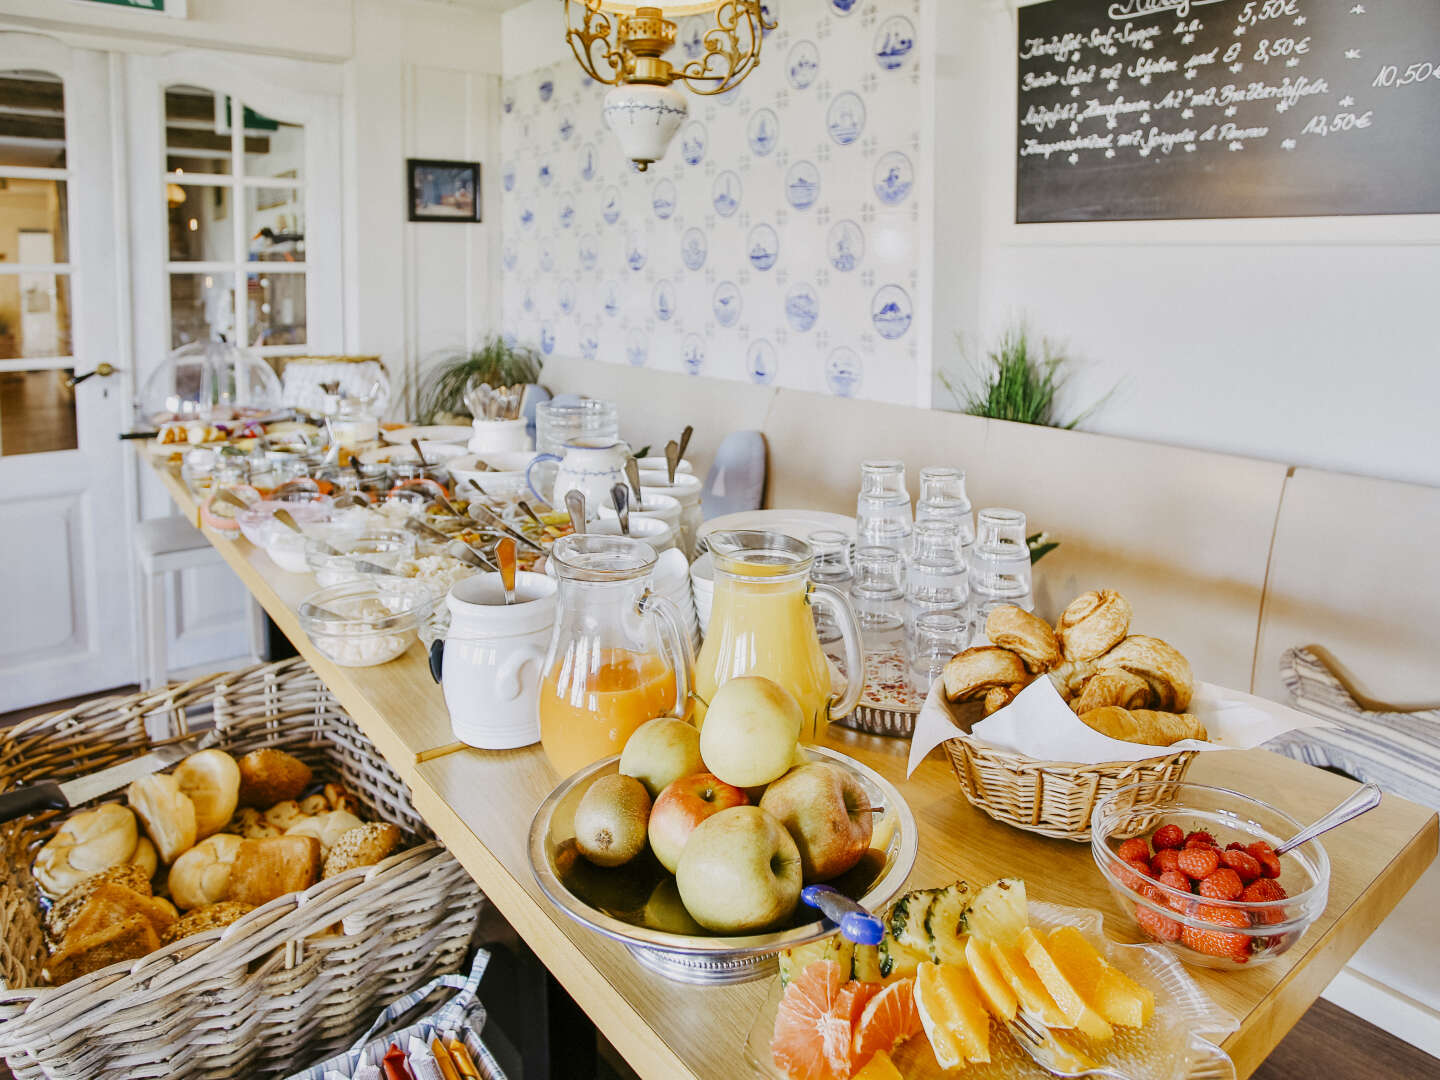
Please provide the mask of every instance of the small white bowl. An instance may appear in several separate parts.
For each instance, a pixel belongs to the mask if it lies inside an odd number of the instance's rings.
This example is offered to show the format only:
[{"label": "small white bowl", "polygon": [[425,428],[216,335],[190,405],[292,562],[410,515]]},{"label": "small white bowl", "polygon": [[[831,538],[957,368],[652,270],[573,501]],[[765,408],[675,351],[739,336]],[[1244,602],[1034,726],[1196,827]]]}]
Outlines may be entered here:
[{"label": "small white bowl", "polygon": [[[657,472],[668,478],[668,466],[667,459],[662,455],[652,455],[638,459],[638,465],[642,474],[648,472]],[[677,474],[694,472],[693,466],[688,459],[681,459],[677,464]]]}]

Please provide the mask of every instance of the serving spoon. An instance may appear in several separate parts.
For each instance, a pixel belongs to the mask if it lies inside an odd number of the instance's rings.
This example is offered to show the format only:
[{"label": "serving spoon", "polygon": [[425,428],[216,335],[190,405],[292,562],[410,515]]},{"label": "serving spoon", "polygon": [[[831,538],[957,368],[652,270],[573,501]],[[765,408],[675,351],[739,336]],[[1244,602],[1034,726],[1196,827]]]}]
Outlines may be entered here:
[{"label": "serving spoon", "polygon": [[1381,789],[1374,783],[1365,783],[1338,804],[1329,812],[1274,849],[1274,854],[1278,857],[1304,844],[1326,832],[1367,812],[1379,805],[1383,796]]}]

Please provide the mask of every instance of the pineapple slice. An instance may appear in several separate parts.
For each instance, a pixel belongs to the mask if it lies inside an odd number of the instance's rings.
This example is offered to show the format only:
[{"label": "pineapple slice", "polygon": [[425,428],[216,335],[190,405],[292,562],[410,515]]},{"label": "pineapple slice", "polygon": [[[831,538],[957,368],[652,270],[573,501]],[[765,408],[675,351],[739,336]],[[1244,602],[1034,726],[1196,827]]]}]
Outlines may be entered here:
[{"label": "pineapple slice", "polygon": [[907,977],[914,975],[920,963],[928,960],[928,952],[911,949],[897,941],[887,933],[879,948],[879,956],[880,972],[883,979]]},{"label": "pineapple slice", "polygon": [[827,960],[835,961],[846,979],[850,978],[854,945],[839,934],[835,933],[823,939],[784,950],[779,954],[779,964],[782,987],[786,985],[812,963]]},{"label": "pineapple slice", "polygon": [[915,996],[923,1027],[939,1062],[945,1068],[956,1068],[965,1063],[989,1063],[990,1014],[986,1010],[973,977],[967,968],[959,965],[937,965],[926,962],[920,965],[916,973]]},{"label": "pineapple slice", "polygon": [[860,982],[879,983],[884,979],[881,969],[880,949],[878,945],[855,945],[854,950],[852,968],[852,977]]},{"label": "pineapple slice", "polygon": [[1074,1026],[1059,1007],[1017,946],[1004,946],[992,941],[989,946],[996,967],[1015,992],[1020,1006],[1029,1014],[1037,1018],[1046,1026],[1052,1029],[1068,1028]]},{"label": "pineapple slice", "polygon": [[1095,1009],[1111,1023],[1127,1027],[1142,1028],[1153,1015],[1155,1006],[1154,995],[1149,989],[1139,984],[1117,969],[1108,964],[1095,990]]},{"label": "pineapple slice", "polygon": [[964,913],[961,930],[986,940],[996,941],[1003,945],[1011,945],[1028,924],[1028,902],[1024,880],[1002,878],[986,886],[977,893]]},{"label": "pineapple slice", "polygon": [[901,897],[892,907],[888,923],[890,932],[896,942],[918,952],[929,955],[929,940],[926,928],[926,919],[930,906],[944,889],[932,889],[914,890]]},{"label": "pineapple slice", "polygon": [[937,892],[927,911],[925,920],[928,951],[931,959],[937,962],[964,963],[964,943],[962,927],[962,919],[974,891],[967,882],[961,880]]},{"label": "pineapple slice", "polygon": [[[1019,945],[1026,959],[1069,1022],[1081,1032],[1094,1041],[1107,1041],[1113,1037],[1113,1028],[1087,1001],[1082,990],[1071,983],[1070,974],[1077,975],[1084,984],[1088,973],[1083,967],[1078,971],[1067,970],[1033,931],[1027,926],[1019,935]],[[1062,956],[1070,968],[1073,957],[1064,951],[1065,941],[1062,937],[1061,944]]]},{"label": "pineapple slice", "polygon": [[971,936],[966,939],[965,956],[982,998],[990,1013],[1002,1021],[1014,1020],[1019,1006],[1017,994],[996,966],[990,947],[978,938]]}]

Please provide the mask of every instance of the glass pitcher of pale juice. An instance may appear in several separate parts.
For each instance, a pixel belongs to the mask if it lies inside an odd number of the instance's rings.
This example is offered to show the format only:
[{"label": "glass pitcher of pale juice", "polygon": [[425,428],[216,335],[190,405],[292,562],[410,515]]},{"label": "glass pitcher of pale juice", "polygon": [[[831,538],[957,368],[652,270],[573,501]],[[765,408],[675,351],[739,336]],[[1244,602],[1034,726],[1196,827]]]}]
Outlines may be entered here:
[{"label": "glass pitcher of pale juice", "polygon": [[[763,675],[787,689],[799,701],[805,719],[800,741],[814,742],[832,717],[846,716],[859,702],[865,677],[858,626],[847,596],[832,586],[810,582],[809,573],[813,557],[809,544],[779,533],[741,530],[710,533],[706,539],[714,562],[714,597],[710,622],[695,670],[697,723],[703,724],[705,710],[715,690],[728,679],[744,675]],[[820,644],[810,606],[825,608],[840,630],[845,649],[847,684],[843,693],[834,693],[829,665]]]},{"label": "glass pitcher of pale juice", "polygon": [[646,721],[666,714],[687,720],[694,667],[689,639],[674,604],[649,592],[650,576],[658,556],[648,544],[626,537],[575,535],[556,540],[550,557],[558,582],[558,611],[543,669],[538,708],[542,748],[559,775],[568,776],[594,762],[619,753],[632,732]]}]

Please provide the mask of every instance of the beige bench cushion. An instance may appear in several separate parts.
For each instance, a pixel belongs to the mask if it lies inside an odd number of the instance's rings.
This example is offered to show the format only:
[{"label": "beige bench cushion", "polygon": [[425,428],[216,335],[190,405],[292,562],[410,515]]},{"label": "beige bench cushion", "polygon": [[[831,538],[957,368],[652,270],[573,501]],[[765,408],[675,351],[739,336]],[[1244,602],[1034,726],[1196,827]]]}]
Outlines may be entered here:
[{"label": "beige bench cushion", "polygon": [[1440,489],[1296,467],[1285,488],[1277,524],[1257,650],[1255,693],[1281,701],[1286,698],[1279,671],[1280,657],[1288,647],[1315,645],[1322,647],[1355,691],[1371,702],[1399,708],[1440,704]]}]

